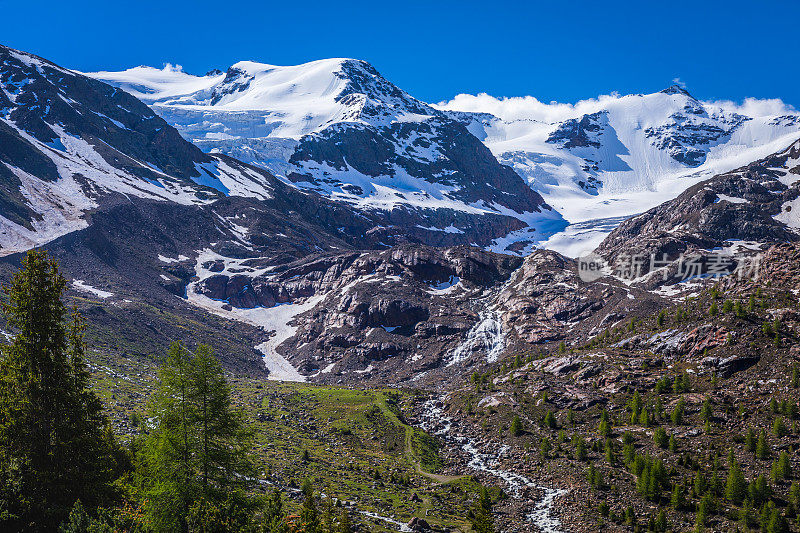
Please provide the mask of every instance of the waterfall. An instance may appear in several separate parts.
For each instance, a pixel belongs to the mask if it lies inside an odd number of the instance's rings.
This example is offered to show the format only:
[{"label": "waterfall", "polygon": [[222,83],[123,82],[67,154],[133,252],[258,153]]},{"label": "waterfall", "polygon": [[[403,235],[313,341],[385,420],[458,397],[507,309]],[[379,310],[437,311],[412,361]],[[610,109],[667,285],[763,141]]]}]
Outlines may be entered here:
[{"label": "waterfall", "polygon": [[469,358],[472,354],[481,350],[485,351],[487,363],[496,361],[503,350],[505,346],[504,337],[499,319],[499,315],[495,312],[486,310],[479,313],[479,319],[475,326],[470,329],[464,342],[455,349],[450,360],[447,365],[448,366],[461,362]]}]

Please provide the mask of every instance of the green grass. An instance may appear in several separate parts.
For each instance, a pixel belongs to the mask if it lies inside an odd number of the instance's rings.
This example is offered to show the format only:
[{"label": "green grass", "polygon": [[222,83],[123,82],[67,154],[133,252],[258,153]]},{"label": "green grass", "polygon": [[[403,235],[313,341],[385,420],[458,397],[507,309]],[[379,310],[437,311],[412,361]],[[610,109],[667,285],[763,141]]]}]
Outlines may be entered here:
[{"label": "green grass", "polygon": [[[253,425],[255,437],[253,449],[261,477],[281,486],[298,488],[307,477],[312,480],[318,493],[355,503],[358,510],[372,512],[406,523],[415,516],[424,518],[432,525],[457,531],[470,531],[464,517],[480,485],[468,477],[454,478],[434,475],[443,465],[436,439],[407,424],[404,415],[413,397],[413,393],[391,389],[355,389],[297,383],[284,383],[246,377],[229,377],[234,403],[242,408]],[[127,442],[144,427],[132,427],[131,413],[137,413],[146,420],[146,401],[155,386],[156,364],[152,359],[144,357],[132,360],[117,356],[92,354],[93,382],[121,439]],[[395,531],[396,527],[360,515],[363,528],[370,531]],[[300,502],[287,497],[287,509],[296,511]],[[411,501],[415,492],[422,502]],[[308,461],[303,460],[304,451],[308,452]]]}]

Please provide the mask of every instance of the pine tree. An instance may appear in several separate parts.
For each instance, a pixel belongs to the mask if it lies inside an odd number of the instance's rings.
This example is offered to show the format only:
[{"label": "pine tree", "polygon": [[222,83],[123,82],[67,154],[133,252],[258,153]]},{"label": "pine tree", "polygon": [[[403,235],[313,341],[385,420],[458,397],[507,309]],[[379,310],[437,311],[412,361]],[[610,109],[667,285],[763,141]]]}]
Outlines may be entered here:
[{"label": "pine tree", "polygon": [[743,506],[739,512],[739,524],[742,530],[746,532],[750,530],[753,525],[754,520],[753,516],[754,512],[751,501],[748,499],[746,499]]},{"label": "pine tree", "polygon": [[14,275],[9,286],[5,287],[7,299],[3,306],[8,328],[14,336],[9,345],[3,346],[0,361],[0,530],[30,529],[52,531],[65,519],[79,498],[86,507],[93,508],[114,496],[109,484],[121,471],[125,458],[115,442],[99,399],[89,388],[89,376],[84,357],[83,321],[75,311],[70,320],[61,298],[67,284],[55,261],[44,252],[30,251],[23,261],[21,270]]},{"label": "pine tree", "polygon": [[138,455],[136,478],[145,498],[145,511],[157,532],[185,529],[190,509],[199,501],[215,507],[227,502],[225,507],[233,512],[249,505],[244,492],[252,473],[252,464],[248,453],[252,435],[245,425],[242,413],[232,407],[229,388],[219,363],[214,357],[209,347],[201,345],[194,355],[179,343],[174,343],[169,349],[166,360],[159,373],[159,386],[149,405],[149,417],[156,422]]},{"label": "pine tree", "polygon": [[759,435],[759,437],[756,446],[755,454],[757,458],[763,460],[769,458],[770,455],[770,451],[766,436],[766,433],[763,429]]},{"label": "pine tree", "polygon": [[674,485],[670,500],[670,505],[674,510],[678,511],[682,510],[685,505],[684,488],[676,484]]},{"label": "pine tree", "polygon": [[779,479],[791,480],[792,476],[792,471],[790,459],[788,453],[784,451],[782,451],[777,461],[774,469],[776,481]]},{"label": "pine tree", "polygon": [[655,531],[663,533],[667,531],[668,525],[666,516],[665,512],[662,508],[658,514],[655,520]]},{"label": "pine tree", "polygon": [[138,456],[137,472],[146,500],[145,508],[151,523],[156,531],[171,531],[184,529],[190,508],[195,497],[200,494],[196,473],[198,469],[195,452],[197,445],[197,432],[193,422],[195,417],[190,400],[190,354],[177,342],[169,348],[166,361],[159,372],[159,386],[148,407],[149,415],[157,424],[150,433],[144,448]]},{"label": "pine tree", "polygon": [[612,439],[606,439],[605,446],[605,458],[609,465],[613,467],[617,462]]},{"label": "pine tree", "polygon": [[752,428],[749,428],[747,433],[745,437],[745,447],[748,452],[755,453],[756,449],[756,439],[755,434]]},{"label": "pine tree", "polygon": [[90,518],[81,504],[80,500],[77,500],[69,514],[67,519],[59,528],[59,533],[86,533],[90,530],[91,522]]},{"label": "pine tree", "polygon": [[634,424],[637,422],[640,412],[642,408],[642,402],[641,397],[638,391],[635,391],[633,396],[630,401],[628,406],[631,412],[631,423]]},{"label": "pine tree", "polygon": [[800,484],[794,482],[791,486],[788,494],[789,502],[793,503],[799,515],[800,513]]},{"label": "pine tree", "polygon": [[521,421],[520,416],[514,415],[510,427],[510,434],[515,437],[521,435],[523,430]]},{"label": "pine tree", "polygon": [[747,495],[747,483],[739,465],[734,459],[734,461],[729,470],[725,490],[725,495],[728,500],[735,505],[741,505]]},{"label": "pine tree", "polygon": [[773,427],[773,433],[776,437],[781,438],[787,434],[787,429],[785,423],[781,417],[777,417],[774,422]]},{"label": "pine tree", "polygon": [[789,533],[789,527],[787,521],[778,509],[772,509],[770,519],[766,529],[767,533]]},{"label": "pine tree", "polygon": [[701,416],[704,421],[710,421],[713,416],[713,409],[710,400],[710,398],[706,398],[702,406],[701,411]]},{"label": "pine tree", "polygon": [[666,448],[669,442],[669,438],[666,432],[663,428],[660,427],[655,430],[654,435],[654,441],[657,446],[661,448]]},{"label": "pine tree", "polygon": [[540,454],[543,459],[547,459],[550,457],[550,453],[552,449],[552,446],[549,439],[546,437],[542,437],[540,444]]},{"label": "pine tree", "polygon": [[673,425],[680,425],[683,423],[683,419],[685,410],[685,401],[681,398],[676,405],[676,406],[672,413],[671,418]]},{"label": "pine tree", "polygon": [[578,437],[578,440],[575,446],[575,459],[579,461],[585,461],[588,455],[585,441],[582,438]]},{"label": "pine tree", "polygon": [[300,514],[300,518],[301,530],[305,533],[322,533],[321,526],[314,495],[313,485],[309,479],[305,479],[301,489],[304,499]]},{"label": "pine tree", "polygon": [[625,524],[632,529],[636,530],[637,520],[634,508],[630,506],[625,509],[624,516]]},{"label": "pine tree", "polygon": [[607,437],[611,435],[611,424],[608,412],[604,409],[601,414],[601,418],[600,422],[598,426],[598,433],[600,436]]},{"label": "pine tree", "polygon": [[713,506],[711,497],[709,494],[705,494],[701,499],[699,503],[697,508],[696,519],[696,525],[700,528],[706,525],[712,510],[712,506]]},{"label": "pine tree", "polygon": [[693,487],[694,492],[697,497],[701,497],[706,492],[707,488],[705,476],[699,471],[697,471],[694,478]]},{"label": "pine tree", "polygon": [[771,495],[771,489],[764,475],[760,475],[748,485],[748,497],[755,505],[759,505],[767,501]]},{"label": "pine tree", "polygon": [[651,418],[649,409],[644,409],[640,412],[638,424],[646,428],[651,426]]},{"label": "pine tree", "polygon": [[678,449],[678,445],[677,440],[674,435],[670,435],[668,443],[668,447],[669,451],[673,453],[677,453]]},{"label": "pine tree", "polygon": [[494,523],[492,515],[492,504],[490,496],[486,488],[481,487],[478,499],[470,510],[470,521],[472,528],[475,533],[494,533]]}]

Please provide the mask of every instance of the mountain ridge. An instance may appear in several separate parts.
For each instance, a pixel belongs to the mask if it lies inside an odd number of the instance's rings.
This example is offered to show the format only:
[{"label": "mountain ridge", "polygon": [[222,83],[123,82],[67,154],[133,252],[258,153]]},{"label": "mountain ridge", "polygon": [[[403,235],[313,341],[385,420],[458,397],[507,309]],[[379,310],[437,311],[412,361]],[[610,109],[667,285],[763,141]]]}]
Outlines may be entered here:
[{"label": "mountain ridge", "polygon": [[[294,91],[336,104],[335,91],[346,92],[338,107],[332,104],[318,117],[319,101],[313,104],[310,123],[286,114],[297,97],[280,93],[281,84],[273,84],[268,99],[245,94],[256,85],[229,93],[214,105],[196,105],[207,98],[213,89],[166,98],[151,94],[152,107],[178,127],[182,134],[207,152],[220,151],[269,169],[286,180],[362,208],[384,208],[405,203],[403,199],[385,205],[376,193],[365,190],[377,174],[350,167],[340,155],[338,166],[330,168],[321,156],[309,156],[303,145],[321,135],[344,145],[341,131],[358,136],[365,146],[378,142],[365,131],[380,129],[386,162],[391,152],[413,161],[381,168],[381,186],[391,186],[423,153],[418,147],[404,155],[400,134],[412,130],[427,146],[435,148],[442,138],[423,133],[429,126],[454,120],[482,143],[502,165],[509,166],[565,220],[585,226],[598,218],[592,230],[573,231],[553,217],[517,216],[533,209],[511,205],[501,196],[494,197],[517,217],[537,230],[531,235],[515,232],[489,246],[493,251],[530,253],[534,246],[546,246],[571,255],[598,245],[612,220],[637,214],[674,197],[696,183],[773,153],[800,136],[800,113],[774,102],[740,105],[697,101],[686,89],[675,84],[657,93],[602,97],[574,104],[543,104],[530,97],[500,100],[484,95],[460,95],[447,102],[428,104],[412,97],[381,76],[369,63],[351,59],[328,59],[285,68],[250,62],[233,64],[226,77],[244,64],[255,85],[262,71],[273,77],[277,72],[314,70],[325,82],[305,83],[301,77],[292,77]],[[119,85],[144,77],[133,70],[118,72],[90,74]],[[418,193],[428,185],[398,180]],[[450,204],[456,210],[469,210],[474,202]],[[148,76],[156,78],[167,71],[147,67]],[[204,78],[209,86],[219,84],[219,75]],[[527,195],[517,183],[512,194]],[[454,196],[440,189],[438,200]],[[400,102],[387,112],[386,102]],[[472,188],[477,182],[471,179],[463,187]],[[329,93],[332,81],[342,84]],[[427,176],[437,171],[427,165]]]}]

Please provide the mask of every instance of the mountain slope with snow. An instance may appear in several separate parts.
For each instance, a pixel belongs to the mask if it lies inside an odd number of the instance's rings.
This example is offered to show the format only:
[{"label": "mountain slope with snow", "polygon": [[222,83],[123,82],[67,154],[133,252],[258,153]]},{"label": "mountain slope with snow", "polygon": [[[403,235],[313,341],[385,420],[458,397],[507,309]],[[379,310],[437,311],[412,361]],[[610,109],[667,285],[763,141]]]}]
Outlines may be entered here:
[{"label": "mountain slope with snow", "polygon": [[644,95],[606,96],[573,104],[544,104],[531,97],[499,99],[486,95],[462,95],[436,106],[462,122],[489,147],[499,160],[515,169],[551,205],[573,223],[634,215],[674,197],[695,183],[746,164],[784,148],[800,135],[800,114],[777,101],[748,101],[741,105],[725,102],[701,102],[680,87],[673,86],[658,93]]},{"label": "mountain slope with snow", "polygon": [[60,67],[36,56],[0,46],[0,208],[0,254],[6,254],[36,246],[88,225],[87,213],[108,203],[133,198],[167,201],[184,205],[205,204],[229,194],[264,199],[270,198],[277,181],[267,173],[250,169],[228,158],[206,154],[183,139],[178,132],[144,104],[123,91]]},{"label": "mountain slope with snow", "polygon": [[380,75],[369,63],[350,59],[332,59],[285,67],[239,61],[223,74],[212,72],[205,76],[191,76],[172,66],[162,70],[140,67],[121,72],[102,72],[89,75],[120,87],[149,103],[154,110],[204,151],[225,153],[249,163],[267,168],[289,183],[364,210],[386,212],[393,224],[429,235],[420,238],[428,242],[447,237],[445,243],[473,243],[499,251],[524,252],[566,225],[514,171],[498,163],[492,153],[457,120],[404,92]]},{"label": "mountain slope with snow", "polygon": [[[778,151],[800,136],[800,114],[777,101],[748,100],[743,104],[699,101],[678,85],[657,93],[602,97],[573,104],[543,104],[532,97],[499,99],[484,95],[460,95],[448,102],[430,106],[403,92],[363,61],[330,58],[288,68],[243,61],[222,72],[193,77],[170,65],[161,70],[142,66],[122,72],[102,72],[89,75],[121,87],[142,99],[186,137],[207,152],[221,152],[269,169],[287,181],[360,208],[417,212],[431,207],[459,214],[461,224],[424,221],[417,226],[468,231],[465,215],[503,213],[523,222],[502,225],[504,230],[470,240],[498,251],[529,251],[534,243],[573,255],[595,246],[621,220],[671,199],[696,183]],[[494,159],[516,171],[537,195],[532,196]],[[491,150],[476,163],[469,155],[480,150],[476,138]],[[556,212],[547,211],[538,195]],[[562,217],[574,225],[565,229]]]}]

